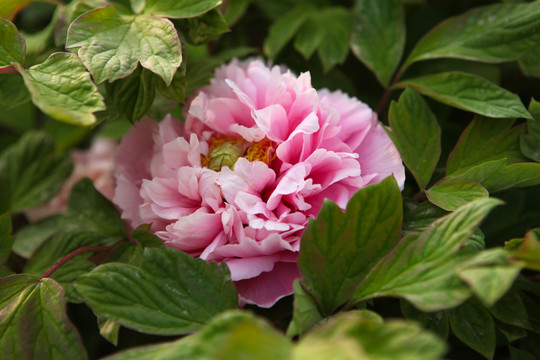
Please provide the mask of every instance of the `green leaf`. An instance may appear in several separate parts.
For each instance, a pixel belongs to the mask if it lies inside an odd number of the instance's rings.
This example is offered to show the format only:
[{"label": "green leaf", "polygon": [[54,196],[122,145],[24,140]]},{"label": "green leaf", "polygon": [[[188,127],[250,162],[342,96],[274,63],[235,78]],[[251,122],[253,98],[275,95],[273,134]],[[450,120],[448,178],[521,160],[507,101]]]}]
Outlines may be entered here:
[{"label": "green leaf", "polygon": [[25,58],[25,49],[26,47],[24,39],[18,32],[16,26],[11,22],[1,17],[1,12],[0,15],[0,68],[10,66],[13,61],[20,64],[24,64]]},{"label": "green leaf", "polygon": [[493,319],[487,310],[477,302],[470,301],[454,309],[449,310],[451,328],[456,336],[468,346],[488,359],[492,359],[495,351],[495,327]]},{"label": "green leaf", "polygon": [[6,262],[9,257],[14,240],[14,239],[11,235],[12,229],[12,225],[11,218],[9,213],[5,213],[0,215],[0,265],[2,265]]},{"label": "green leaf", "polygon": [[[94,79],[98,83],[108,80],[109,82],[126,77],[134,71],[139,63],[145,68],[160,76],[168,86],[171,82],[174,74],[182,61],[180,42],[174,26],[169,20],[149,15],[132,15],[121,9],[111,5],[106,7],[88,12],[81,16],[70,26],[66,45],[67,49],[79,48],[78,54],[84,64],[88,68]],[[161,0],[161,4],[166,2]]]},{"label": "green leaf", "polygon": [[125,225],[114,205],[100,193],[96,190],[91,180],[86,178],[73,185],[68,201],[68,207],[66,213],[67,220],[72,223],[76,224],[77,228],[86,231],[100,233],[112,238],[117,238],[122,239],[127,237]]},{"label": "green leaf", "polygon": [[399,241],[402,216],[402,201],[400,191],[393,177],[388,177],[380,183],[368,186],[359,190],[350,200],[345,213],[335,204],[327,200],[315,221],[310,220],[302,239],[298,263],[300,271],[303,277],[302,284],[317,299],[321,315],[326,316],[330,315],[350,298],[360,282],[374,265]]},{"label": "green leaf", "polygon": [[511,163],[526,161],[519,149],[519,138],[524,130],[523,126],[511,128],[515,119],[493,119],[480,116],[476,116],[466,129],[464,130],[457,143],[450,155],[447,162],[447,174],[451,174],[459,170],[475,165],[485,163],[492,160],[506,159]]},{"label": "green leaf", "polygon": [[297,33],[299,29],[314,12],[312,7],[301,4],[296,6],[288,12],[282,16],[270,26],[268,35],[264,41],[263,48],[265,55],[271,58],[275,58],[283,48],[292,38]]},{"label": "green leaf", "polygon": [[316,359],[320,360],[341,359],[400,359],[415,360],[439,359],[445,351],[445,344],[434,335],[424,330],[415,323],[398,320],[393,320],[383,323],[381,318],[374,313],[364,310],[342,313],[332,318],[325,324],[315,329],[302,338],[293,351],[293,360]]},{"label": "green leaf", "polygon": [[98,326],[100,330],[100,335],[108,341],[117,347],[118,341],[118,336],[120,328],[120,324],[116,322],[109,320],[102,316],[98,316]]},{"label": "green leaf", "polygon": [[304,290],[299,280],[295,280],[293,287],[294,291],[293,317],[287,330],[287,336],[293,337],[291,336],[301,335],[314,325],[323,319],[323,318],[318,309],[318,305],[313,296]]},{"label": "green leaf", "polygon": [[155,80],[156,87],[161,94],[166,97],[174,100],[180,103],[184,103],[185,99],[186,89],[186,62],[184,61],[177,70],[173,77],[171,84],[168,87],[165,83],[160,77],[159,80]]},{"label": "green leaf", "polygon": [[158,237],[150,232],[150,226],[142,225],[138,227],[138,228],[131,232],[131,236],[144,248],[149,247],[156,248],[160,248],[164,247],[163,241]]},{"label": "green leaf", "polygon": [[[344,62],[348,52],[350,32],[352,21],[352,15],[347,9],[340,7],[326,7],[313,13],[308,21],[300,28],[294,44],[296,49],[302,53],[305,58],[309,58],[315,49],[318,48],[318,53],[323,66],[324,72],[328,72],[333,67]],[[324,27],[319,25],[324,23]]]},{"label": "green leaf", "polygon": [[33,103],[46,114],[58,120],[73,124],[88,126],[95,123],[96,119],[93,113],[105,109],[103,100],[90,76],[76,55],[65,53],[54,53],[44,62],[24,70],[20,65],[15,66],[22,76],[32,98]]},{"label": "green leaf", "polygon": [[540,162],[540,103],[532,99],[529,106],[529,111],[533,116],[534,119],[527,120],[527,134],[521,134],[520,139],[520,148],[522,153],[529,158],[535,160],[536,162]]},{"label": "green leaf", "polygon": [[510,290],[505,294],[492,306],[488,308],[491,314],[497,319],[506,324],[512,325],[524,328],[530,328],[527,311],[525,306],[518,292],[514,290]]},{"label": "green leaf", "polygon": [[512,360],[535,360],[536,358],[534,355],[524,350],[516,348],[512,346],[508,346]]},{"label": "green leaf", "polygon": [[25,258],[29,258],[36,249],[48,238],[59,230],[64,230],[66,226],[63,215],[55,215],[50,217],[42,219],[21,229],[16,233],[15,240],[13,247],[13,250],[16,254]]},{"label": "green leaf", "polygon": [[75,0],[66,5],[64,9],[60,11],[59,18],[59,22],[55,30],[54,35],[55,41],[55,45],[60,46],[65,45],[68,29],[70,25],[76,18],[85,13],[94,9],[104,7],[108,4],[107,0]]},{"label": "green leaf", "polygon": [[405,63],[405,67],[416,61],[436,58],[447,57],[497,63],[501,62],[517,60],[540,42],[540,2],[533,2],[526,4],[499,4],[473,9],[464,14],[446,20],[429,32],[416,46]]},{"label": "green leaf", "polygon": [[199,360],[210,359],[251,359],[264,360],[289,359],[292,345],[282,334],[274,329],[265,321],[245,311],[234,310],[224,312],[212,319],[210,323],[197,333],[172,342],[130,349],[116,354],[106,359],[111,360],[127,360],[131,359],[146,360],[157,359],[164,360],[187,359]]},{"label": "green leaf", "polygon": [[449,321],[448,316],[446,311],[430,312],[424,312],[420,311],[406,301],[401,299],[400,303],[401,307],[401,311],[403,315],[406,319],[413,320],[418,322],[427,330],[433,331],[436,334],[443,339],[447,339],[449,332]]},{"label": "green leaf", "polygon": [[500,200],[488,198],[482,198],[471,202],[461,207],[454,212],[436,221],[420,234],[409,235],[404,238],[383,258],[373,267],[362,283],[358,286],[352,299],[351,303],[381,296],[398,296],[406,299],[419,309],[425,311],[435,311],[455,306],[461,303],[470,296],[470,291],[457,275],[457,271],[468,257],[456,252],[470,236],[481,221],[493,207],[500,204]]},{"label": "green leaf", "polygon": [[6,109],[11,109],[18,106],[23,104],[30,100],[30,95],[28,91],[25,86],[23,78],[17,74],[13,74],[7,73],[0,75],[0,104]]},{"label": "green leaf", "polygon": [[515,260],[523,261],[526,267],[532,269],[540,271],[540,227],[527,232],[523,240],[518,243],[520,244],[515,244],[511,252],[512,255]]},{"label": "green leaf", "polygon": [[223,15],[227,24],[230,26],[234,25],[245,13],[250,4],[251,0],[229,0],[226,5],[221,10],[224,11]]},{"label": "green leaf", "polygon": [[389,112],[389,122],[392,132],[388,132],[392,140],[398,149],[407,167],[412,173],[420,188],[425,188],[429,182],[439,158],[441,150],[440,139],[441,135],[441,131],[436,118],[423,98],[410,88],[407,88],[400,97],[398,103],[392,101]]},{"label": "green leaf", "polygon": [[487,307],[493,306],[510,288],[522,269],[522,265],[515,262],[510,262],[508,253],[499,248],[494,248],[478,253],[471,262],[471,263],[459,271],[459,277],[468,284],[472,291],[482,302]]},{"label": "green leaf", "polygon": [[107,92],[112,102],[122,115],[123,115],[131,122],[139,121],[149,110],[155,98],[155,86],[153,80],[153,74],[144,68],[138,67],[133,73],[126,78],[117,80],[111,83],[107,84]]},{"label": "green leaf", "polygon": [[146,0],[146,6],[144,9],[144,13],[164,16],[170,18],[192,18],[203,14],[219,6],[223,2],[220,0],[151,0]]},{"label": "green leaf", "polygon": [[404,208],[403,231],[407,234],[411,232],[421,232],[423,231],[436,220],[448,214],[449,213],[427,201],[419,203],[414,201],[406,200],[404,202]]},{"label": "green leaf", "polygon": [[41,132],[27,132],[18,142],[7,149],[0,156],[0,212],[8,210],[15,212],[43,204],[59,191],[63,183],[72,171],[72,163],[70,157],[66,155],[58,155],[54,153],[54,143],[50,137]]},{"label": "green leaf", "polygon": [[229,31],[229,28],[221,12],[217,9],[213,9],[200,16],[178,21],[181,30],[187,41],[195,45],[205,44],[219,35]]},{"label": "green leaf", "polygon": [[430,97],[440,102],[460,109],[495,118],[530,118],[531,116],[525,108],[518,96],[483,78],[470,74],[458,72],[446,72],[437,74],[423,76],[412,79],[404,80],[394,86],[403,88],[409,86],[422,94]]},{"label": "green leaf", "polygon": [[540,164],[536,163],[517,163],[510,165],[506,165],[506,159],[500,159],[486,162],[475,166],[460,170],[446,177],[444,181],[465,180],[470,180],[478,182],[483,186],[491,193],[514,188],[531,186],[540,184]]},{"label": "green leaf", "polygon": [[26,6],[32,2],[32,0],[11,0],[5,1],[0,2],[0,17],[9,20],[13,20],[18,12]]},{"label": "green leaf", "polygon": [[536,78],[540,77],[540,60],[539,62],[540,54],[540,46],[536,46],[523,56],[518,62],[519,65],[524,75],[531,77],[536,77]]},{"label": "green leaf", "polygon": [[201,328],[211,317],[224,310],[237,307],[237,295],[227,267],[223,262],[219,267],[216,263],[207,263],[203,260],[193,258],[189,255],[174,249],[145,248],[141,267],[118,263],[110,263],[99,266],[91,272],[79,278],[75,286],[87,304],[100,314],[127,327],[146,333],[166,335],[181,334]]},{"label": "green leaf", "polygon": [[0,324],[0,351],[5,358],[14,359],[86,359],[86,353],[76,329],[67,318],[63,290],[53,279],[40,279],[30,275],[21,274],[0,278]]},{"label": "green leaf", "polygon": [[465,204],[475,199],[488,197],[489,195],[488,191],[481,185],[473,181],[466,180],[446,182],[431,187],[426,193],[428,199],[434,204],[448,211],[453,211]]},{"label": "green leaf", "polygon": [[351,49],[358,59],[362,61],[370,70],[374,72],[381,84],[386,87],[390,81],[393,73],[398,65],[402,55],[405,43],[405,33],[406,33],[402,0],[379,1],[361,0],[357,0],[353,9],[353,24],[350,42]]}]

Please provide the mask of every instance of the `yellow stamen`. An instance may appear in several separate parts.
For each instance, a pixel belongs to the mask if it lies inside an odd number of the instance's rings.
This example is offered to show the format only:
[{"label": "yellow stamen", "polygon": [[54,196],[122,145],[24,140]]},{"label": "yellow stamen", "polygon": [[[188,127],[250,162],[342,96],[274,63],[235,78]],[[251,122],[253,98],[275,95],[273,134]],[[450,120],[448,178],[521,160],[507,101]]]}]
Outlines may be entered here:
[{"label": "yellow stamen", "polygon": [[274,146],[276,145],[267,138],[255,143],[250,143],[245,141],[241,138],[236,138],[229,136],[216,135],[208,140],[210,144],[208,154],[205,156],[201,155],[201,165],[208,168],[219,172],[224,165],[232,168],[239,157],[244,157],[251,162],[256,161],[261,161],[269,165],[276,157]]}]

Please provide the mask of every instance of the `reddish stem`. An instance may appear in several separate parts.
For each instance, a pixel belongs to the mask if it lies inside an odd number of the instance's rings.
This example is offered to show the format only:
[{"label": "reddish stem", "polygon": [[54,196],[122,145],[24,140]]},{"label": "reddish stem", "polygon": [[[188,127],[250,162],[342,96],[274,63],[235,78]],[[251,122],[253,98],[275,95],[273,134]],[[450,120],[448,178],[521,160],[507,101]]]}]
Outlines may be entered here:
[{"label": "reddish stem", "polygon": [[45,272],[40,278],[40,280],[44,278],[48,277],[61,266],[70,260],[84,252],[89,251],[106,251],[110,250],[116,246],[114,245],[112,246],[88,246],[82,247],[72,252],[60,259]]},{"label": "reddish stem", "polygon": [[380,119],[381,117],[381,113],[389,99],[391,94],[391,89],[399,80],[403,74],[404,72],[404,68],[402,68],[396,73],[389,86],[386,88],[384,93],[377,107],[376,112],[378,115]]},{"label": "reddish stem", "polygon": [[19,74],[19,72],[14,68],[10,67],[6,67],[4,68],[0,68],[0,74],[3,73],[10,73]]}]

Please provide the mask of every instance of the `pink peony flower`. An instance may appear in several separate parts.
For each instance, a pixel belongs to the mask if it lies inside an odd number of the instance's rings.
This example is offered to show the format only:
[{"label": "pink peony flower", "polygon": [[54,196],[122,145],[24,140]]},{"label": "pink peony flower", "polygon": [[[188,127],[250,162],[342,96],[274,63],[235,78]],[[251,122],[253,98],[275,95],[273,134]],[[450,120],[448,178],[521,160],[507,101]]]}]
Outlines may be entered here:
[{"label": "pink peony flower", "polygon": [[326,197],[344,209],[352,195],[359,189],[393,174],[401,187],[404,181],[404,169],[399,154],[371,109],[363,103],[340,92],[316,91],[311,85],[309,72],[297,77],[288,71],[276,66],[269,68],[260,60],[236,61],[217,70],[209,86],[201,88],[189,104],[185,125],[169,116],[159,123],[149,118],[137,123],[123,139],[116,156],[116,173],[117,185],[113,201],[121,208],[123,218],[133,227],[147,223],[166,245],[208,261],[226,262],[242,302],[270,308],[279,298],[292,293],[292,281],[300,276],[296,263],[302,234],[309,219],[317,216]]},{"label": "pink peony flower", "polygon": [[113,176],[114,168],[114,156],[117,145],[115,141],[103,138],[95,138],[92,143],[91,147],[87,150],[81,150],[75,149],[70,152],[74,165],[73,171],[62,187],[59,193],[46,203],[36,208],[26,210],[25,214],[30,221],[33,222],[46,217],[64,212],[67,206],[69,195],[73,186],[77,182],[86,177],[90,178],[93,182],[97,190],[108,199],[112,199],[114,192],[114,180]]}]

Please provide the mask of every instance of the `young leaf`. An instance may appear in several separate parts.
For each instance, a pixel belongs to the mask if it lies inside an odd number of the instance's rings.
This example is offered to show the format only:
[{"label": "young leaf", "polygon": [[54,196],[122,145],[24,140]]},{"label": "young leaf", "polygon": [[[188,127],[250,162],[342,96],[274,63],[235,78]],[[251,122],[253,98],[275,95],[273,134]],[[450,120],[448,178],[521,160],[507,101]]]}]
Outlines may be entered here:
[{"label": "young leaf", "polygon": [[137,121],[145,115],[152,105],[155,95],[155,86],[153,80],[153,74],[144,68],[138,67],[133,73],[126,78],[117,80],[107,85],[107,92],[112,102],[123,116],[124,115],[131,123]]},{"label": "young leaf", "polygon": [[448,211],[453,211],[465,204],[476,199],[488,197],[489,195],[488,191],[481,185],[473,181],[466,180],[446,182],[431,187],[426,193],[428,199],[434,204]]},{"label": "young leaf", "polygon": [[20,64],[24,64],[25,58],[25,47],[26,47],[24,39],[18,32],[16,26],[11,22],[1,17],[1,11],[0,14],[0,68],[10,66],[13,61]]},{"label": "young leaf", "polygon": [[432,30],[419,42],[406,61],[405,67],[416,61],[444,57],[458,58],[494,63],[517,60],[540,42],[540,34],[538,30],[540,26],[540,2],[533,2],[525,4],[498,4],[474,9],[464,14],[449,19],[440,24]]},{"label": "young leaf", "polygon": [[282,16],[270,26],[268,35],[264,41],[263,48],[265,55],[271,58],[275,58],[283,48],[297,32],[298,30],[311,15],[315,10],[311,7],[301,4],[298,5]]},{"label": "young leaf", "polygon": [[76,329],[67,318],[63,290],[53,279],[39,279],[31,275],[21,274],[0,278],[0,324],[0,350],[3,357],[10,359],[32,359],[36,358],[47,359],[86,359],[86,353]]},{"label": "young leaf", "polygon": [[302,338],[293,350],[293,360],[321,359],[319,360],[342,359],[414,359],[420,360],[437,359],[445,352],[445,344],[434,335],[424,330],[415,323],[399,320],[393,320],[383,323],[382,319],[376,314],[365,310],[345,312],[334,317],[325,324],[315,329]]},{"label": "young leaf", "polygon": [[476,301],[470,301],[454,309],[449,310],[451,328],[456,336],[467,345],[488,359],[492,359],[495,351],[495,327],[493,319],[487,310]]},{"label": "young leaf", "polygon": [[319,304],[321,315],[328,316],[349,299],[360,282],[374,265],[399,241],[402,216],[402,201],[400,191],[392,176],[379,183],[360,189],[349,202],[345,213],[335,204],[327,201],[320,212],[316,221],[310,221],[302,238],[302,243],[298,262],[303,278],[302,282],[308,292],[313,294]]},{"label": "young leaf", "polygon": [[100,335],[108,341],[117,347],[118,341],[118,336],[120,328],[120,324],[116,322],[109,320],[102,316],[98,316],[98,326],[100,330]]},{"label": "young leaf", "polygon": [[400,153],[407,167],[412,173],[420,188],[425,188],[428,184],[439,158],[441,149],[440,141],[441,131],[436,118],[423,98],[410,88],[407,88],[400,97],[398,103],[392,102],[389,112],[389,123],[392,130],[389,134]]},{"label": "young leaf", "polygon": [[323,318],[318,309],[318,305],[313,296],[304,290],[299,280],[295,280],[293,287],[294,294],[293,317],[287,330],[287,336],[293,337],[291,336],[301,335],[314,325],[323,319]]},{"label": "young leaf", "polygon": [[180,1],[176,0],[146,0],[146,5],[143,11],[146,14],[159,15],[170,18],[192,18],[203,14],[215,8],[221,4],[223,0],[184,0]]},{"label": "young leaf", "polygon": [[461,303],[470,296],[470,292],[458,277],[456,272],[462,265],[467,256],[455,252],[464,244],[479,223],[493,207],[500,204],[499,200],[488,198],[483,198],[471,202],[461,207],[454,212],[436,221],[422,233],[406,236],[380,261],[371,270],[362,283],[358,286],[350,303],[354,303],[377,296],[401,296],[423,311],[434,311],[452,307]]},{"label": "young leaf", "polygon": [[0,156],[0,212],[8,210],[14,212],[40,205],[49,199],[60,190],[61,186],[72,170],[72,162],[68,155],[58,155],[54,153],[54,143],[52,139],[43,133],[33,132],[27,132],[18,142],[7,149]]},{"label": "young leaf", "polygon": [[215,263],[207,263],[203,260],[193,258],[189,255],[174,249],[145,248],[143,255],[141,267],[118,263],[110,263],[99,266],[91,272],[79,278],[76,284],[76,289],[83,297],[86,303],[99,313],[125,326],[142,332],[165,335],[182,334],[200,328],[214,315],[224,310],[237,307],[237,295],[227,267],[224,263],[219,266]]},{"label": "young leaf", "polygon": [[172,342],[136,348],[121,352],[107,358],[109,360],[124,360],[135,359],[144,360],[159,359],[163,360],[186,359],[253,359],[264,360],[289,359],[292,345],[282,334],[274,329],[266,322],[245,311],[234,310],[224,312],[212,319],[210,323],[197,333]]},{"label": "young leaf", "polygon": [[482,115],[495,118],[531,118],[531,116],[525,108],[518,96],[504,89],[489,81],[477,76],[465,73],[457,72],[446,72],[437,74],[422,76],[417,78],[405,80],[395,85],[395,87],[404,87],[409,86],[421,93],[445,104]]},{"label": "young leaf", "polygon": [[79,48],[78,55],[97,83],[107,80],[112,81],[126,77],[135,70],[139,62],[144,67],[161,77],[168,86],[171,82],[174,74],[182,61],[180,42],[174,26],[169,20],[149,15],[132,15],[121,9],[111,5],[106,7],[88,12],[81,16],[70,26],[66,45],[67,49]]},{"label": "young leaf", "polygon": [[215,37],[230,30],[221,12],[217,9],[213,9],[200,16],[183,20],[179,20],[177,23],[179,26],[187,41],[195,45],[199,45],[204,44],[215,38]]},{"label": "young leaf", "polygon": [[361,0],[357,0],[353,9],[353,24],[350,41],[350,46],[356,57],[364,63],[369,69],[373,71],[381,84],[386,87],[390,81],[393,73],[398,65],[402,55],[405,43],[405,26],[402,0],[379,1]]},{"label": "young leaf", "polygon": [[14,239],[11,235],[12,229],[12,225],[11,218],[8,212],[0,215],[0,265],[2,265],[6,262],[9,257],[14,240]]},{"label": "young leaf", "polygon": [[512,124],[514,123],[514,119],[493,119],[480,116],[476,116],[474,119],[464,131],[460,137],[458,142],[448,158],[447,165],[447,174],[451,174],[461,169],[493,160],[506,159],[511,163],[522,162],[527,160],[520,152],[518,139],[524,130],[523,126],[518,126],[511,129]]},{"label": "young leaf", "polygon": [[527,120],[527,134],[522,134],[520,138],[520,148],[522,153],[529,158],[535,160],[536,162],[540,162],[540,103],[532,99],[529,106],[529,111],[533,116],[534,119]]},{"label": "young leaf", "polygon": [[76,55],[65,53],[54,53],[44,62],[25,70],[19,65],[15,66],[22,76],[32,98],[33,103],[45,113],[58,120],[73,124],[88,126],[96,123],[96,118],[92,113],[106,109],[103,100],[90,76]]}]

